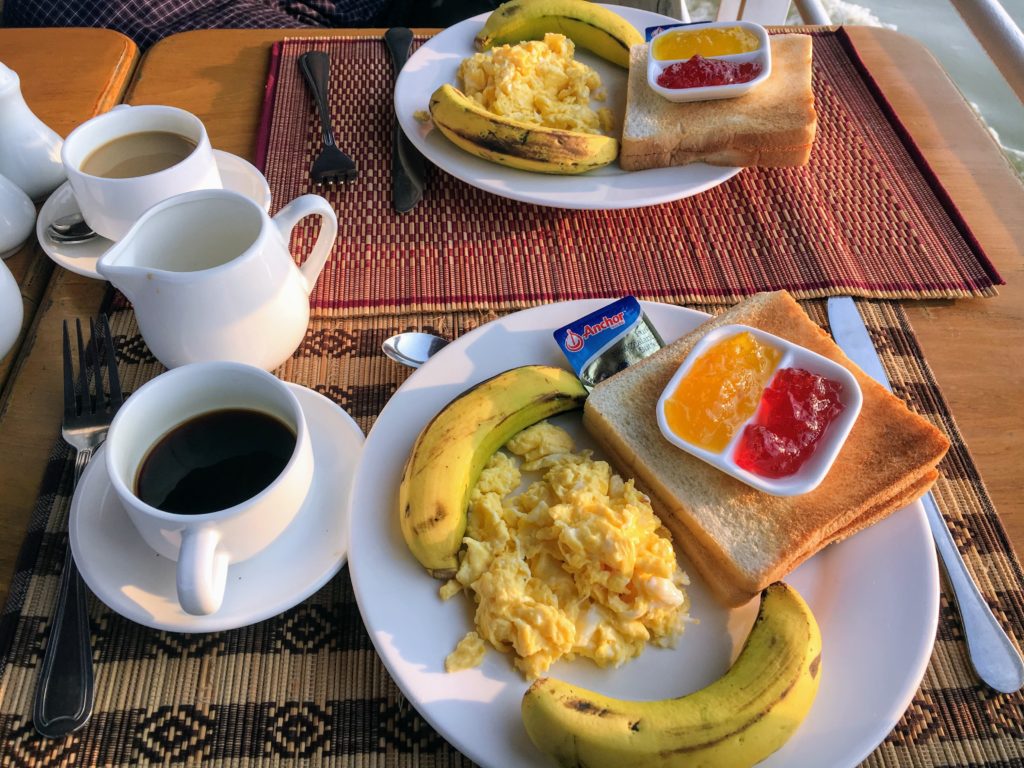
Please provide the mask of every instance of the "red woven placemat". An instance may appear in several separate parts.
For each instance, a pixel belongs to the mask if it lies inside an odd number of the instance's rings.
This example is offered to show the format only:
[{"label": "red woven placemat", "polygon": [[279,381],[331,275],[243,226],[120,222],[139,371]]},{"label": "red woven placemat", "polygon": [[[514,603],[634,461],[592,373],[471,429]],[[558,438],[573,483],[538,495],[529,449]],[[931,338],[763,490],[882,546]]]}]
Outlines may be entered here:
[{"label": "red woven placemat", "polygon": [[[814,30],[814,94],[819,115],[818,134],[809,165],[796,169],[747,169],[715,189],[681,201],[634,210],[576,211],[518,203],[477,189],[432,166],[422,202],[411,214],[396,215],[391,208],[392,67],[382,40],[371,38],[287,39],[275,49],[263,125],[265,169],[277,207],[301,194],[316,190],[330,199],[340,218],[339,240],[313,295],[313,310],[321,316],[407,311],[504,310],[549,301],[625,294],[674,302],[733,302],[754,292],[784,288],[803,298],[842,294],[891,298],[950,298],[993,294],[1000,278],[865,74],[844,31]],[[319,123],[295,59],[306,50],[323,50],[331,55],[331,111],[339,144],[359,154],[360,178],[346,187],[314,188],[307,171],[320,146]],[[300,249],[313,241],[312,223],[299,232]]]}]

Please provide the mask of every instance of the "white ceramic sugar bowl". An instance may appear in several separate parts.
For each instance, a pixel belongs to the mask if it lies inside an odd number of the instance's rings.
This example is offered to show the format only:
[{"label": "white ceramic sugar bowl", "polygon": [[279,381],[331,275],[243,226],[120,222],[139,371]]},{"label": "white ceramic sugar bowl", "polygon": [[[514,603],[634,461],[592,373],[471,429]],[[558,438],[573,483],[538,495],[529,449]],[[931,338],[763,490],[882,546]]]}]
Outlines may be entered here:
[{"label": "white ceramic sugar bowl", "polygon": [[33,230],[36,216],[35,206],[26,194],[17,186],[0,173],[0,259],[5,259],[14,254],[29,237]]},{"label": "white ceramic sugar bowl", "polygon": [[20,290],[14,277],[4,263],[0,260],[0,361],[4,358],[19,336],[23,319],[23,305]]},{"label": "white ceramic sugar bowl", "polygon": [[41,200],[67,179],[60,155],[62,138],[42,122],[29,108],[22,95],[19,75],[0,62],[0,174],[5,176],[34,200]]}]

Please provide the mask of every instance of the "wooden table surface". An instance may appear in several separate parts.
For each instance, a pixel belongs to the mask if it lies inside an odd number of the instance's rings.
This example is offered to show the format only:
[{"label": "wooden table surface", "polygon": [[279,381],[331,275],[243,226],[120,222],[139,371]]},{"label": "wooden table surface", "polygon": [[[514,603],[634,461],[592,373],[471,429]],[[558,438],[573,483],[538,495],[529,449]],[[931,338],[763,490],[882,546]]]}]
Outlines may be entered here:
[{"label": "wooden table surface", "polygon": [[[22,92],[27,104],[38,117],[61,136],[65,136],[81,123],[121,102],[138,59],[138,50],[130,39],[116,32],[103,29],[32,29],[0,28],[0,60],[20,76]],[[32,238],[18,253],[5,261],[21,288],[25,314],[20,341],[0,363],[0,392],[4,387],[17,363],[19,347],[31,333],[32,321],[41,304],[55,267]],[[0,395],[0,410],[4,401]]]},{"label": "wooden table surface", "polygon": [[[1018,553],[1024,552],[1024,507],[1017,473],[1024,462],[1024,410],[1020,395],[1024,390],[1024,215],[1024,187],[1010,170],[993,141],[929,53],[910,39],[887,30],[855,27],[850,30],[858,51],[1008,284],[995,299],[913,302],[907,307],[927,358],[946,395]],[[128,102],[169,104],[190,110],[205,121],[213,146],[251,159],[255,153],[255,138],[271,43],[286,36],[338,35],[338,30],[220,30],[191,32],[165,39],[146,53],[128,90]],[[61,272],[51,287],[50,304],[44,310],[0,424],[3,440],[0,450],[0,516],[0,599],[7,590],[14,558],[37,493],[46,458],[59,432],[61,401],[59,337],[63,318],[94,314],[103,295],[105,284]],[[381,35],[383,30],[365,30],[360,34]]]}]

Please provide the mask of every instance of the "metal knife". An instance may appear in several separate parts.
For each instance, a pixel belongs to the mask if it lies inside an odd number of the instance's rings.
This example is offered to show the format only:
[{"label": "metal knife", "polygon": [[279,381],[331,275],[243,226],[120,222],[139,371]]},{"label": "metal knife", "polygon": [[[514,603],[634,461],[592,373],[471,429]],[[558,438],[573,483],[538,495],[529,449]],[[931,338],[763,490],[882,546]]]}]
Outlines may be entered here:
[{"label": "metal knife", "polygon": [[[992,613],[967,569],[950,532],[936,505],[932,493],[928,492],[921,499],[931,531],[960,614],[971,663],[980,679],[995,690],[1005,693],[1012,693],[1024,687],[1024,662]],[[839,346],[863,371],[891,391],[891,386],[870,337],[852,298],[848,297],[828,298],[827,309],[832,335]]]},{"label": "metal knife", "polygon": [[[400,213],[409,212],[419,201],[423,192],[425,159],[411,143],[401,127],[396,115],[392,157],[392,168],[393,202],[395,210]],[[396,81],[398,75],[408,58],[413,35],[410,29],[402,27],[395,27],[387,30],[384,37],[392,59]]]}]

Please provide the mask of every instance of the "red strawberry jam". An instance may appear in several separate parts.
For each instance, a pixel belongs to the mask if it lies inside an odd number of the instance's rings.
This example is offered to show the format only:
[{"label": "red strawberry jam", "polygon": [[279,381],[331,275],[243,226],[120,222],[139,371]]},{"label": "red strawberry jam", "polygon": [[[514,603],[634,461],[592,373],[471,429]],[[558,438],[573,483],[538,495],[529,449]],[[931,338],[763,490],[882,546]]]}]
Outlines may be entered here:
[{"label": "red strawberry jam", "polygon": [[845,409],[839,398],[843,388],[840,383],[797,368],[786,368],[778,371],[764,392],[755,422],[745,427],[736,449],[735,458],[737,465],[753,473],[770,478],[781,478],[795,474],[813,453],[819,440],[830,424]]},{"label": "red strawberry jam", "polygon": [[749,62],[739,63],[717,59],[708,59],[696,54],[685,61],[677,62],[667,67],[658,77],[656,82],[662,87],[677,89],[745,83],[757,77],[763,71],[760,62]]}]

